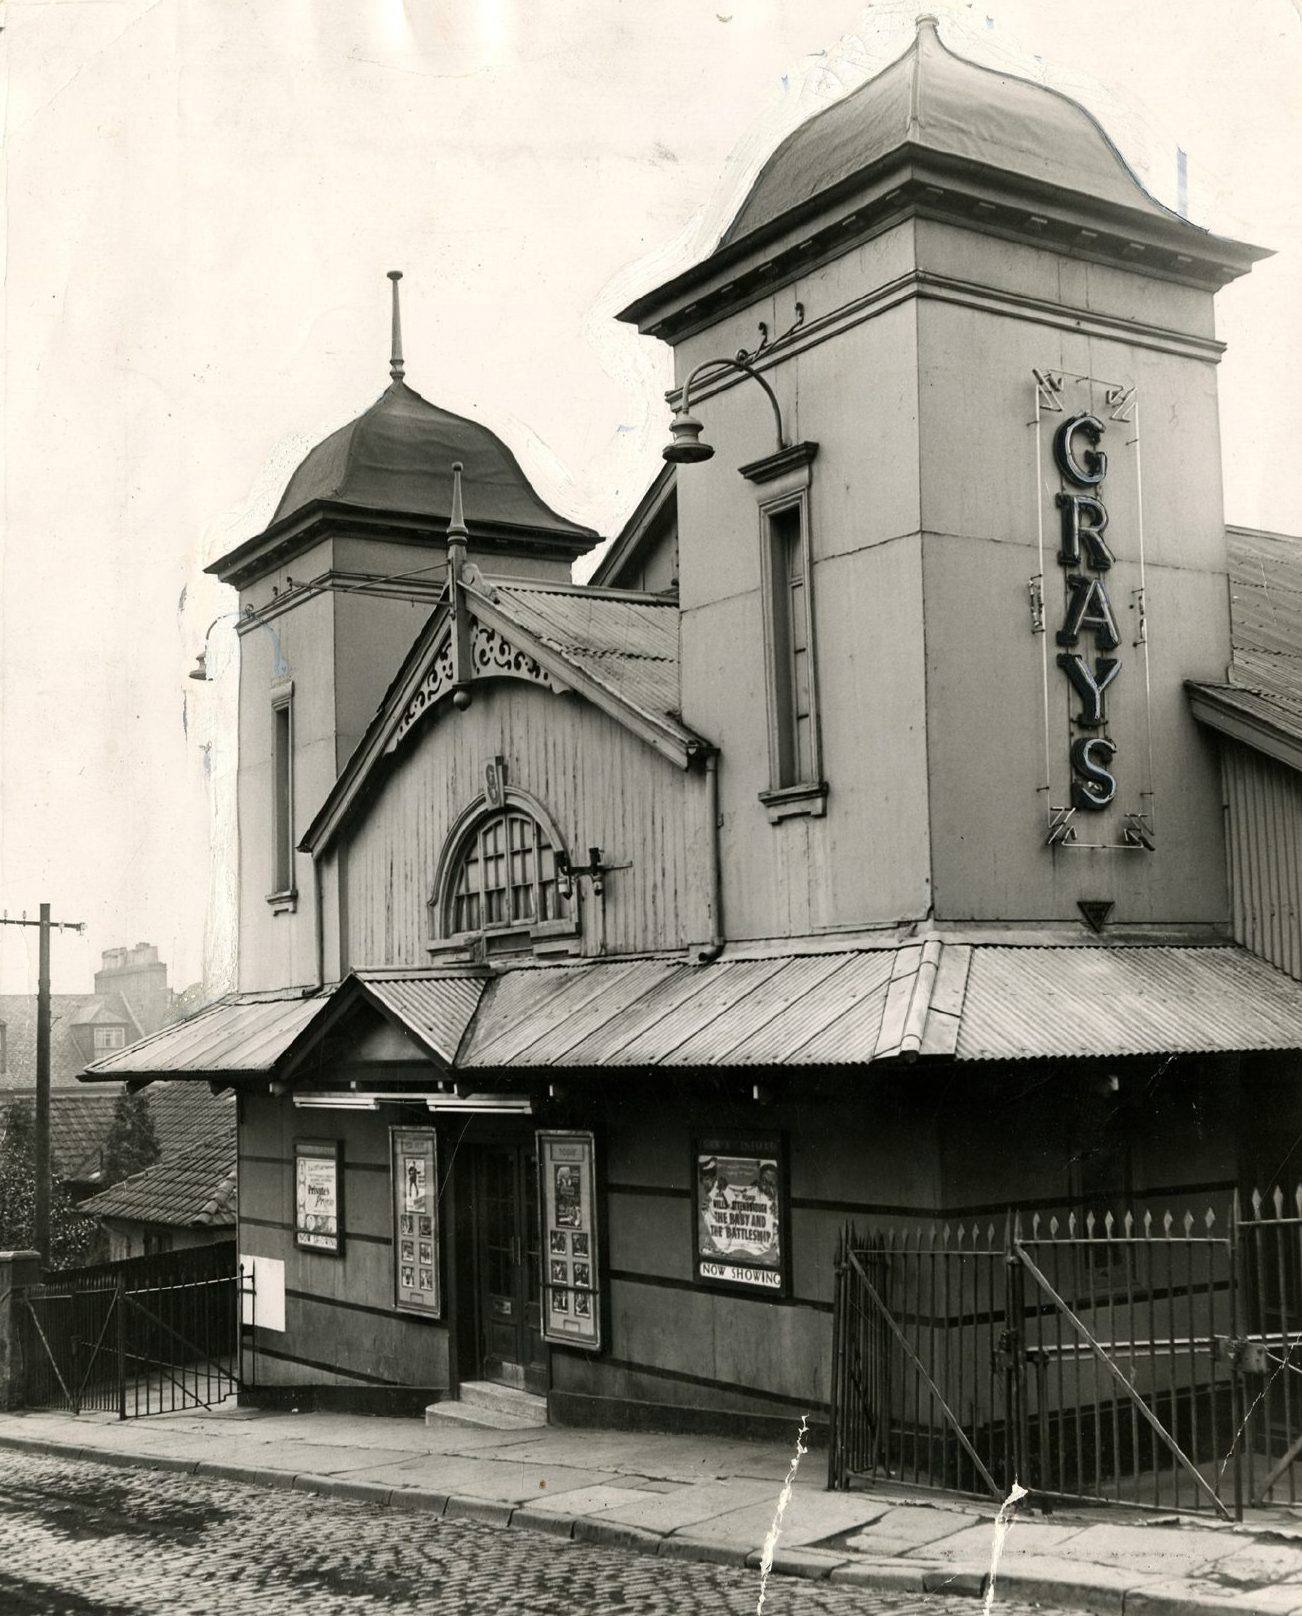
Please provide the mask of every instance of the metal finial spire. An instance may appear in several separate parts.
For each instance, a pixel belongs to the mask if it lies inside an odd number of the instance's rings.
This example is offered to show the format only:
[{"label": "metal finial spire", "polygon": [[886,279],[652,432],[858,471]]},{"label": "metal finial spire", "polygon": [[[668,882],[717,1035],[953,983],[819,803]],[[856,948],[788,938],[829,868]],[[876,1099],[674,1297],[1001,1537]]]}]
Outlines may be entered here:
[{"label": "metal finial spire", "polygon": [[448,530],[449,541],[459,539],[463,544],[469,535],[464,519],[462,499],[462,485],[461,481],[463,466],[461,462],[457,462],[452,465],[453,477],[453,487],[451,513]]},{"label": "metal finial spire", "polygon": [[386,273],[392,284],[392,352],[390,362],[390,376],[395,382],[403,380],[405,372],[402,348],[400,304],[398,283],[402,278],[402,271],[392,270]]}]

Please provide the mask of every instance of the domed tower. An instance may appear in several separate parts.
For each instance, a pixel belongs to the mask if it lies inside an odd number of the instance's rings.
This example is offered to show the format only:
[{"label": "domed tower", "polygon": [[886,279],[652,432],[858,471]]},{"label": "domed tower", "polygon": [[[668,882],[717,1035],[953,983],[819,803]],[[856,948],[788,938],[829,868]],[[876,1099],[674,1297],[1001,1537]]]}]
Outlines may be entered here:
[{"label": "domed tower", "polygon": [[1209,234],[1148,196],[1090,113],[1056,91],[966,62],[942,45],[934,18],[922,17],[909,50],[874,79],[798,128],[772,155],[710,256],[635,302],[620,316],[673,345],[679,393],[669,460],[676,460],[684,720],[721,745],[721,822],[761,853],[723,873],[730,937],[764,937],[922,921],[1081,924],[1082,902],[1120,926],[1224,924],[1227,906],[1217,769],[1186,708],[1184,680],[1219,676],[1230,654],[1212,294],[1264,254]]},{"label": "domed tower", "polygon": [[239,590],[241,640],[238,756],[240,986],[245,989],[311,982],[317,969],[313,895],[298,885],[309,880],[311,861],[295,852],[299,836],[330,789],[444,586],[454,462],[463,464],[465,511],[473,533],[474,558],[485,573],[568,580],[573,561],[598,542],[598,534],[557,514],[536,494],[511,451],[489,428],[432,404],[405,383],[398,306],[398,272],[393,272],[393,344],[390,387],[367,410],[312,449],[291,477],[268,527],[205,569]]}]

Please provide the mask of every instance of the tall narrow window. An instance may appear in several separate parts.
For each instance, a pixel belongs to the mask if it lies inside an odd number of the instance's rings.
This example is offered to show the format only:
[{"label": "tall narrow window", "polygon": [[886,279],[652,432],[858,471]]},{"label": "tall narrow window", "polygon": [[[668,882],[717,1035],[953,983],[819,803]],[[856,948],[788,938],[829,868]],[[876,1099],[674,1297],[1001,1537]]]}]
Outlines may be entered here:
[{"label": "tall narrow window", "polygon": [[756,487],[760,532],[763,629],[766,661],[766,698],[769,745],[769,788],[758,793],[772,823],[794,815],[823,815],[828,788],[824,780],[819,721],[811,521],[812,465],[819,449],[815,442],[799,442],[740,469],[742,475]]},{"label": "tall narrow window", "polygon": [[775,787],[781,788],[810,784],[815,778],[810,691],[809,643],[806,603],[804,549],[800,506],[790,505],[768,515],[772,577],[773,693],[776,769]]},{"label": "tall narrow window", "polygon": [[275,701],[272,710],[273,731],[272,736],[272,823],[273,829],[272,896],[290,894],[294,890],[293,783],[292,757],[293,751],[292,700],[289,696]]}]

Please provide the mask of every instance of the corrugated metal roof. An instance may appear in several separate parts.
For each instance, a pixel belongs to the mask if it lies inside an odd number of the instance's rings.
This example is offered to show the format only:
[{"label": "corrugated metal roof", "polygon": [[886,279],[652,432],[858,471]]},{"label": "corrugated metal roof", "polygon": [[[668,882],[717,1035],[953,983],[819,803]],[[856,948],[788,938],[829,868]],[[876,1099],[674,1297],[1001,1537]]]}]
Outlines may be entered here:
[{"label": "corrugated metal roof", "polygon": [[956,1051],[959,1059],[1008,1059],[1284,1049],[1302,1047],[1302,986],[1240,948],[1138,947],[1062,948],[973,947]]},{"label": "corrugated metal roof", "polygon": [[509,971],[492,983],[458,1066],[465,1068],[504,1067],[701,1066],[758,1065],[790,1061],[867,1061],[874,1058],[895,950],[731,961],[702,966],[658,960]]},{"label": "corrugated metal roof", "polygon": [[492,592],[522,627],[555,649],[592,655],[615,654],[619,656],[653,658],[678,664],[678,613],[676,601],[652,597],[640,601],[596,591],[550,590],[544,587],[493,582]]},{"label": "corrugated metal roof", "polygon": [[1231,682],[1302,707],[1302,540],[1292,536],[1239,528],[1226,529],[1230,576],[1233,655]]},{"label": "corrugated metal roof", "polygon": [[552,651],[632,707],[651,716],[686,740],[697,739],[676,718],[681,704],[679,668],[678,613],[676,601],[652,597],[633,599],[594,591],[558,590],[531,585],[492,583],[493,602],[510,619]]},{"label": "corrugated metal roof", "polygon": [[1214,708],[1226,709],[1261,724],[1293,741],[1302,743],[1302,705],[1288,697],[1230,685],[1191,684],[1188,688],[1196,694],[1203,694],[1212,699]]},{"label": "corrugated metal roof", "polygon": [[394,1015],[449,1066],[453,1063],[467,1028],[480,1002],[485,986],[484,980],[464,977],[372,977],[363,971],[356,974],[370,996]]},{"label": "corrugated metal roof", "polygon": [[329,1001],[329,990],[311,996],[236,998],[219,1001],[188,1020],[180,1022],[86,1067],[87,1076],[102,1080],[174,1074],[199,1077],[268,1070],[291,1043]]},{"label": "corrugated metal roof", "polygon": [[[1104,1057],[1156,1053],[1302,1048],[1302,985],[1236,946],[1151,945],[1008,946],[947,942],[933,935],[894,947],[694,964],[664,959],[594,961],[512,968],[486,979],[436,971],[358,976],[357,986],[455,1070],[856,1065],[920,1054],[970,1060]],[[96,1065],[96,1076],[219,1075],[268,1070],[330,999],[317,997],[222,1003]]]}]

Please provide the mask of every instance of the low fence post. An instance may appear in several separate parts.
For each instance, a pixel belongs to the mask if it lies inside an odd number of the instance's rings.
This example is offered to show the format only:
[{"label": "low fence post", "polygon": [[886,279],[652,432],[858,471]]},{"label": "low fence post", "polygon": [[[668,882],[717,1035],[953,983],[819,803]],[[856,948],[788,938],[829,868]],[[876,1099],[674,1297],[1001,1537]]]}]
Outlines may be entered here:
[{"label": "low fence post", "polygon": [[126,1365],[127,1325],[125,1287],[122,1279],[119,1275],[115,1290],[113,1305],[116,1317],[115,1360],[118,1400],[118,1415],[121,1420],[127,1419]]},{"label": "low fence post", "polygon": [[41,1282],[42,1268],[40,1254],[34,1250],[0,1251],[0,1412],[23,1406],[25,1399],[25,1368],[19,1313],[25,1288]]}]

